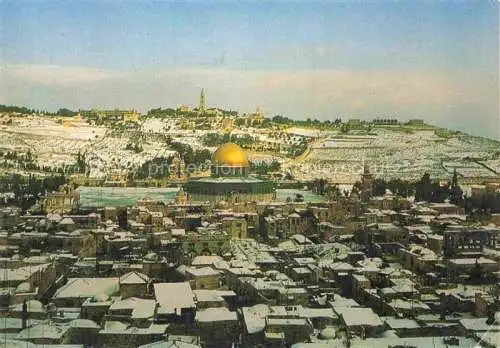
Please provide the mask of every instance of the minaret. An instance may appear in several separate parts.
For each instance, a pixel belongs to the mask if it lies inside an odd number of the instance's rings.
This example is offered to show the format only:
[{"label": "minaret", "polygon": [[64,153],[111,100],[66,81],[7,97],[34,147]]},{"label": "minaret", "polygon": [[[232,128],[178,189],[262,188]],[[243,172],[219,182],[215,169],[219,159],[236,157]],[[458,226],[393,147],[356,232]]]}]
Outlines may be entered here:
[{"label": "minaret", "polygon": [[374,175],[370,173],[370,172],[369,168],[367,164],[364,164],[364,168],[361,181],[362,190],[361,194],[363,202],[364,201],[368,201],[370,197],[374,196],[373,195],[373,187]]},{"label": "minaret", "polygon": [[202,88],[200,96],[199,110],[199,114],[201,115],[205,114],[205,95],[204,88]]}]

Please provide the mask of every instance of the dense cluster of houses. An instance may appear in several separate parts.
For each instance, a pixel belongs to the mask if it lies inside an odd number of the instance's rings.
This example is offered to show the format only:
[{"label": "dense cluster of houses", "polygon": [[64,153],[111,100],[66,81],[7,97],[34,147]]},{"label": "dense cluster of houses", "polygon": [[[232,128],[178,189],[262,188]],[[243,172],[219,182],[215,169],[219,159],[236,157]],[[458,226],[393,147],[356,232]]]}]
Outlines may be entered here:
[{"label": "dense cluster of houses", "polygon": [[78,213],[33,215],[23,214],[13,206],[0,209],[0,341],[9,342],[9,347],[91,347],[294,347],[320,348],[325,347],[498,347],[500,334],[499,297],[500,228],[495,225],[496,215],[491,216],[491,223],[471,224],[463,209],[450,203],[413,202],[387,192],[384,196],[359,198],[356,194],[330,202],[262,202],[195,204],[184,201],[181,190],[174,203],[144,198],[131,207],[106,207],[90,211],[80,208]]}]

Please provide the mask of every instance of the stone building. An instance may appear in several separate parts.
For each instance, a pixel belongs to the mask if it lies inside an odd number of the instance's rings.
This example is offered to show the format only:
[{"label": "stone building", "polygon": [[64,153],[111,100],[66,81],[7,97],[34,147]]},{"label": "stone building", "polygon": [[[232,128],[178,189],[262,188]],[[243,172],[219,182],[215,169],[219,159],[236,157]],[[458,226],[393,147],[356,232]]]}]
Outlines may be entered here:
[{"label": "stone building", "polygon": [[120,277],[119,282],[120,294],[122,299],[125,299],[129,297],[141,297],[146,295],[148,291],[148,286],[150,281],[149,277],[144,274],[137,272],[130,272]]},{"label": "stone building", "polygon": [[218,229],[199,229],[198,232],[190,232],[185,235],[182,242],[182,246],[185,255],[191,256],[202,255],[210,255],[214,254],[218,255],[222,255],[230,251],[230,235],[227,233]]},{"label": "stone building", "polygon": [[52,213],[56,213],[63,214],[68,213],[74,210],[78,210],[80,203],[80,198],[79,191],[74,189],[71,185],[62,185],[57,192],[48,193],[40,199],[40,205],[41,211],[45,214]]},{"label": "stone building", "polygon": [[221,276],[220,272],[210,267],[204,267],[202,268],[190,268],[186,269],[185,273],[186,279],[190,284],[192,289],[218,289]]}]

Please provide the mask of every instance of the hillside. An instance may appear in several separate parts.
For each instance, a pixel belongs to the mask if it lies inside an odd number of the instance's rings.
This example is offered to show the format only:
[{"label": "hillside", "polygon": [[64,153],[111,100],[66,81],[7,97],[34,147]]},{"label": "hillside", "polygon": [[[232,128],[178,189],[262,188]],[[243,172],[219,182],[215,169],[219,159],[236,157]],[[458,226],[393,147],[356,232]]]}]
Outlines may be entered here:
[{"label": "hillside", "polygon": [[179,157],[179,143],[184,145],[184,150],[194,151],[190,158],[184,153],[180,154],[187,164],[189,158],[202,163],[219,144],[229,140],[237,142],[249,152],[251,160],[255,162],[281,161],[281,170],[292,174],[296,179],[307,180],[323,177],[340,184],[351,184],[358,180],[366,164],[376,176],[387,178],[402,177],[410,180],[420,178],[425,171],[436,179],[448,179],[456,168],[461,181],[470,183],[488,181],[498,177],[500,173],[500,142],[426,125],[383,125],[362,122],[355,127],[348,123],[307,121],[297,122],[281,118],[274,120],[266,119],[266,123],[250,124],[242,118],[227,115],[210,117],[150,117],[134,122],[109,121],[98,124],[82,117],[61,117],[3,112],[0,116],[0,164],[3,169],[12,170],[81,173],[91,178],[102,178],[117,172],[126,177],[152,160]]}]

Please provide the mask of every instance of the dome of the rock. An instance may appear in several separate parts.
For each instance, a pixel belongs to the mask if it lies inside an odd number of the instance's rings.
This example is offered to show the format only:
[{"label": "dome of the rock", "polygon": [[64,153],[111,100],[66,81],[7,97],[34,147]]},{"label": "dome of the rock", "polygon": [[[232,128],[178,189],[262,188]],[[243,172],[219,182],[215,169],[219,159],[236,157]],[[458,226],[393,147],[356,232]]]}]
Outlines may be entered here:
[{"label": "dome of the rock", "polygon": [[212,157],[212,165],[235,167],[249,167],[249,162],[248,157],[242,148],[236,144],[232,143],[226,143],[217,149],[214,153]]}]

